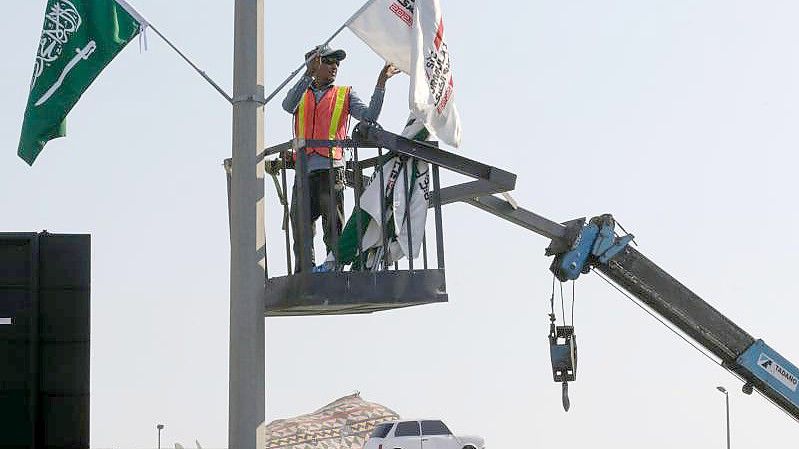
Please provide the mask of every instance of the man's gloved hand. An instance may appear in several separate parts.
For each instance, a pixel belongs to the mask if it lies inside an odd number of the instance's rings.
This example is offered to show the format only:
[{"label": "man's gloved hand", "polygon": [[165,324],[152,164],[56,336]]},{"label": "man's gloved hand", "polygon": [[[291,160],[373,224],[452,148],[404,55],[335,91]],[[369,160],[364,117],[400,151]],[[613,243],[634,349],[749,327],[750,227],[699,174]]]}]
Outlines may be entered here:
[{"label": "man's gloved hand", "polygon": [[281,158],[270,160],[265,160],[265,172],[271,175],[275,175],[279,173],[281,169],[294,169],[295,166],[292,152],[288,152],[288,159],[287,161]]},{"label": "man's gloved hand", "polygon": [[285,168],[284,161],[279,158],[277,159],[269,160],[265,161],[265,170],[267,174],[274,175],[279,174],[281,169]]},{"label": "man's gloved hand", "polygon": [[274,175],[278,173],[279,169],[278,165],[282,162],[278,159],[273,159],[275,160],[266,160],[264,169],[267,174]]}]

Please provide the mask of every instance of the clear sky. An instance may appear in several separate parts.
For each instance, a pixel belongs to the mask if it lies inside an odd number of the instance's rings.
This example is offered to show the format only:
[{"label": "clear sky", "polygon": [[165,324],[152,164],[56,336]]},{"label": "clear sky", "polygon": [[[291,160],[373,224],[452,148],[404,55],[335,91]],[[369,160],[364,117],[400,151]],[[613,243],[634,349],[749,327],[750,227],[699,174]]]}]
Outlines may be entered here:
[{"label": "clear sky", "polygon": [[[797,323],[799,287],[794,283],[799,221],[795,199],[799,109],[798,4],[794,1],[683,1],[611,0],[462,2],[441,0],[457,85],[456,100],[464,123],[461,154],[518,174],[516,198],[522,206],[558,221],[610,212],[638,239],[640,250],[754,336],[762,338],[795,363],[799,362]],[[164,446],[198,439],[206,448],[225,447],[227,438],[229,239],[223,159],[231,155],[231,110],[227,103],[150,32],[148,52],[133,42],[96,81],[68,118],[68,137],[50,142],[32,169],[15,156],[46,1],[9,2],[0,22],[6,41],[2,61],[0,127],[1,230],[93,234],[91,447],[139,448],[156,446],[156,423],[165,423]],[[714,387],[724,384],[730,391],[734,447],[770,447],[799,440],[799,425],[758,395],[744,396],[737,379],[701,355],[592,274],[578,281],[575,323],[580,342],[578,381],[571,386],[572,410],[562,412],[559,385],[552,382],[546,334],[551,282],[545,239],[464,204],[444,208],[449,303],[363,316],[268,319],[266,323],[267,420],[304,414],[354,390],[407,416],[441,417],[457,432],[483,435],[491,448],[524,447],[721,448],[725,443],[724,397]],[[132,4],[224,87],[232,89],[233,2],[132,0]],[[266,87],[268,92],[301,62],[302,53],[331,34],[361,4],[361,0],[287,2],[265,1]],[[338,78],[368,98],[383,62],[346,30],[333,44],[349,51]],[[398,133],[407,114],[407,75],[390,79],[380,124]],[[265,112],[267,145],[290,139],[290,117],[280,109],[281,94]],[[270,182],[267,231],[279,260],[281,213]]]}]

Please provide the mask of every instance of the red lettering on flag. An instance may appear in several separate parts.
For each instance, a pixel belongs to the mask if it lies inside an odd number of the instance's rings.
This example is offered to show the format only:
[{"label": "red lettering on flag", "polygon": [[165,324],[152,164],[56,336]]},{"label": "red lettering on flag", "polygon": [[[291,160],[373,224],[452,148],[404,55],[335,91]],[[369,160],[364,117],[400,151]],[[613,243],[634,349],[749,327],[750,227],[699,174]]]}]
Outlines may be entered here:
[{"label": "red lettering on flag", "polygon": [[409,26],[412,26],[412,16],[401,6],[396,3],[392,3],[389,9]]},{"label": "red lettering on flag", "polygon": [[436,50],[439,50],[441,44],[443,40],[444,34],[443,16],[440,21],[437,29],[435,38],[434,43]]},{"label": "red lettering on flag", "polygon": [[451,77],[445,93],[440,103],[436,108],[438,113],[442,114],[448,103],[454,89],[454,79]]}]

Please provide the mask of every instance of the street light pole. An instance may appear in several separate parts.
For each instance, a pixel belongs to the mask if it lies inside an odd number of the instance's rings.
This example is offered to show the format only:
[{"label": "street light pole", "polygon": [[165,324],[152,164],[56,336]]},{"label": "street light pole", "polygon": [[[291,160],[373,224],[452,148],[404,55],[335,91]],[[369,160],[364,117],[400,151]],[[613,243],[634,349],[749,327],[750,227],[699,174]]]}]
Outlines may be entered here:
[{"label": "street light pole", "polygon": [[230,274],[229,405],[228,430],[228,447],[232,449],[256,449],[256,430],[265,418],[265,336],[264,332],[265,242],[263,212],[264,190],[264,162],[258,158],[264,150],[264,75],[263,0],[235,0],[234,19],[234,66],[231,193],[230,208],[231,255]]},{"label": "street light pole", "polygon": [[729,399],[729,395],[727,390],[721,386],[717,386],[717,390],[721,392],[725,395],[726,413],[726,421],[727,443],[727,449],[730,449],[730,420]]},{"label": "street light pole", "polygon": [[157,448],[160,449],[161,449],[161,430],[164,429],[164,425],[162,424],[157,424]]}]

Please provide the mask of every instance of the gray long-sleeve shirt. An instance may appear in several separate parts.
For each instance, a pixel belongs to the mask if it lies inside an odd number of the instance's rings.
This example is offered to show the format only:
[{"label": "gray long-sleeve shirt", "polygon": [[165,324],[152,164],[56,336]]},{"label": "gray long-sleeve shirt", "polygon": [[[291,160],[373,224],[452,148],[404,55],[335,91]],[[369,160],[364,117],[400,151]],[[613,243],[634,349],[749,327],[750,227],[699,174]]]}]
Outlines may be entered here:
[{"label": "gray long-sleeve shirt", "polygon": [[[350,89],[349,96],[349,114],[356,119],[360,121],[377,121],[382,108],[385,90],[376,86],[368,106],[364,103],[353,89]],[[282,103],[283,109],[290,114],[294,114],[306,90],[310,88],[314,95],[317,102],[321,100],[322,96],[334,85],[330,84],[320,87],[316,87],[313,83],[313,79],[309,76],[302,76],[298,81],[288,92],[286,97]],[[330,164],[329,159],[320,155],[314,153],[310,155],[308,162],[309,172],[317,170],[328,169]],[[334,166],[339,167],[344,166],[344,159],[339,160],[334,160]]]}]

